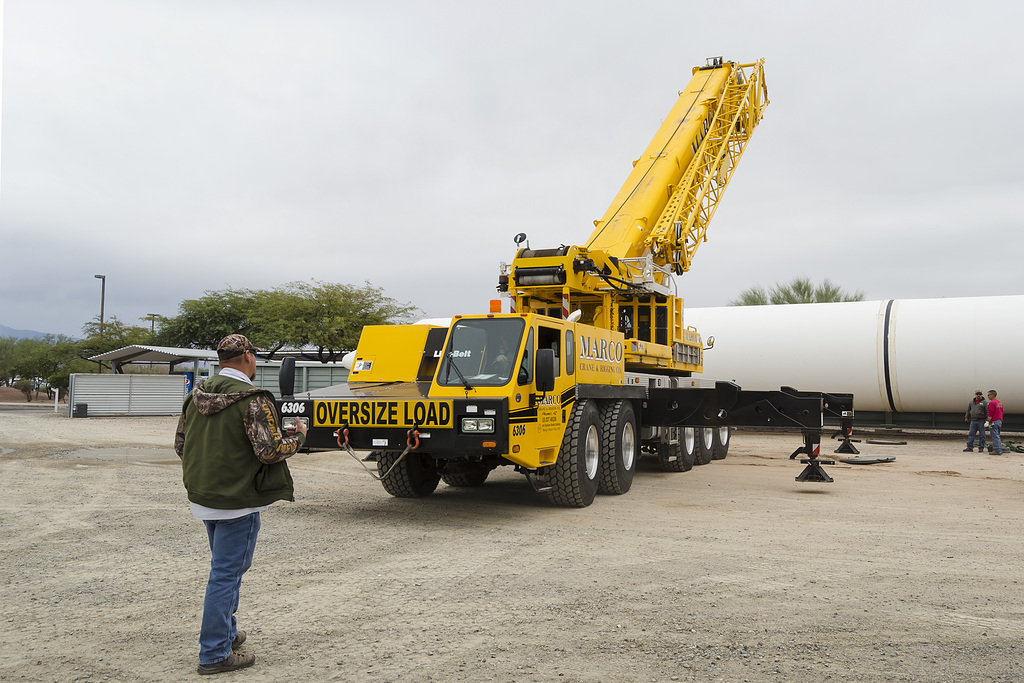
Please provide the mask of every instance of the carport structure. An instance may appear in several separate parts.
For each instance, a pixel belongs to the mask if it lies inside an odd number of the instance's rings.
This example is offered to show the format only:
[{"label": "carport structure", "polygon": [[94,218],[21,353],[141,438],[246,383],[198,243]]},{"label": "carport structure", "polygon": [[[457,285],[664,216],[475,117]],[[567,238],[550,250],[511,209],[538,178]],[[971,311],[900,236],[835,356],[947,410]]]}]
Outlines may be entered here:
[{"label": "carport structure", "polygon": [[[69,412],[72,417],[97,417],[121,415],[173,415],[179,412],[186,393],[192,388],[186,377],[190,369],[193,378],[200,377],[200,365],[217,360],[216,352],[211,350],[134,345],[90,357],[90,361],[111,363],[112,373],[73,373],[69,385]],[[169,374],[125,373],[123,367],[132,363],[150,363],[169,364]],[[175,372],[175,367],[186,364],[186,370]]]},{"label": "carport structure", "polygon": [[112,351],[90,357],[89,360],[97,362],[107,362],[111,364],[112,372],[116,374],[121,374],[123,365],[134,363],[166,363],[170,365],[169,372],[174,373],[175,366],[185,363],[191,363],[195,378],[199,376],[199,364],[204,361],[217,360],[216,351],[205,349],[191,349],[153,346],[131,345]]}]

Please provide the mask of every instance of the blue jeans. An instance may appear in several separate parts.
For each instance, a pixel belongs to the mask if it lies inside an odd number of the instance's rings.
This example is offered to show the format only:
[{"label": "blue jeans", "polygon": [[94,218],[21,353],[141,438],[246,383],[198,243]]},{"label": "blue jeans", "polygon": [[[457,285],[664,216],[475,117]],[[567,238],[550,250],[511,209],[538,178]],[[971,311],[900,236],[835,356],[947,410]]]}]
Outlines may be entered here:
[{"label": "blue jeans", "polygon": [[255,513],[228,520],[205,520],[212,556],[210,573],[205,595],[203,617],[199,640],[200,648],[199,664],[210,664],[222,661],[231,655],[231,642],[236,636],[237,626],[234,614],[237,610],[242,576],[251,566],[258,533],[261,525],[260,514]]},{"label": "blue jeans", "polygon": [[993,447],[993,452],[999,455],[1002,451],[1001,440],[1001,430],[1002,420],[995,420],[990,422],[989,432]]},{"label": "blue jeans", "polygon": [[972,419],[970,422],[968,439],[967,440],[967,448],[971,449],[974,447],[975,433],[980,434],[980,439],[979,446],[981,451],[985,450],[985,419]]}]

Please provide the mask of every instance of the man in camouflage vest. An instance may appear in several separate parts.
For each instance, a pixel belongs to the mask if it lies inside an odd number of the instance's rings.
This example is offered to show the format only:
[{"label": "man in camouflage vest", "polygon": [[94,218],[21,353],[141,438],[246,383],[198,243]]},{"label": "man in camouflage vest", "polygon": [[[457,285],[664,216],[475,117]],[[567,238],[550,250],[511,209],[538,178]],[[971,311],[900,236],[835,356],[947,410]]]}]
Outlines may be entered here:
[{"label": "man in camouflage vest", "polygon": [[976,434],[980,435],[979,452],[984,452],[986,447],[986,434],[985,427],[988,410],[987,411],[988,403],[984,398],[981,390],[977,390],[973,399],[969,402],[965,416],[965,421],[969,421],[969,432],[967,440],[967,446],[963,451],[972,453]]},{"label": "man in camouflage vest", "polygon": [[255,656],[236,651],[246,639],[245,632],[237,629],[236,617],[242,576],[251,565],[260,523],[260,513],[277,500],[293,500],[293,482],[285,459],[295,454],[305,442],[306,428],[301,422],[283,435],[272,394],[252,385],[256,367],[256,350],[245,336],[234,333],[222,339],[216,348],[221,366],[219,374],[200,383],[186,398],[175,434],[175,451],[182,460],[183,480],[194,517],[205,524],[212,556],[200,634],[199,674],[214,674],[248,667],[255,663]]}]

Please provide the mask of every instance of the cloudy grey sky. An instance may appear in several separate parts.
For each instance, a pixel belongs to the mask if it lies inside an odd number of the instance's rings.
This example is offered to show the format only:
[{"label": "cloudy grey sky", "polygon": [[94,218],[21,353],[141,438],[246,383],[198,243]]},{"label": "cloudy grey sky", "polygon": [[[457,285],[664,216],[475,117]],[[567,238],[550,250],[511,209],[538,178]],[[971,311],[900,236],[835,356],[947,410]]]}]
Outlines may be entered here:
[{"label": "cloudy grey sky", "polygon": [[499,262],[513,258],[513,234],[525,231],[533,247],[583,243],[690,77],[690,68],[715,55],[742,62],[764,57],[771,102],[680,290],[693,307],[722,306],[744,289],[804,275],[864,291],[869,299],[1024,294],[1024,167],[1020,117],[1024,107],[1024,10],[1019,2],[762,2],[445,1],[5,0],[3,30],[0,325],[73,335],[99,314],[100,284],[93,274],[107,275],[106,314],[137,325],[147,313],[175,315],[179,301],[226,287],[269,288],[303,278],[375,286],[435,317],[484,311],[493,296]]}]

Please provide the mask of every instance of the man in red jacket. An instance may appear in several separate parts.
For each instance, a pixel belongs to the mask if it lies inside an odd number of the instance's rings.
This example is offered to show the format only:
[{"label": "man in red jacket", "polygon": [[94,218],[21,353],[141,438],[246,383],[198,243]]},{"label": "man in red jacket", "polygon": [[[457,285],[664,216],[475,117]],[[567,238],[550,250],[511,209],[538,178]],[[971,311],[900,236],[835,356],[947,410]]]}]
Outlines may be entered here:
[{"label": "man in red jacket", "polygon": [[988,414],[990,439],[993,445],[993,453],[997,455],[1002,454],[1001,436],[1000,435],[1004,412],[1003,405],[997,397],[997,392],[994,390],[989,390],[988,395]]}]

